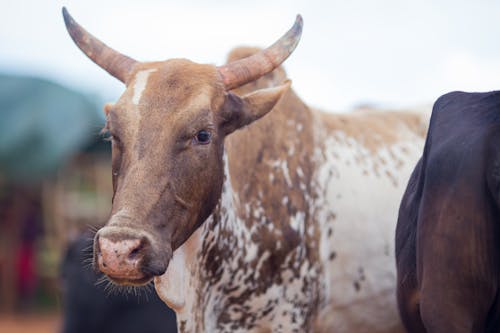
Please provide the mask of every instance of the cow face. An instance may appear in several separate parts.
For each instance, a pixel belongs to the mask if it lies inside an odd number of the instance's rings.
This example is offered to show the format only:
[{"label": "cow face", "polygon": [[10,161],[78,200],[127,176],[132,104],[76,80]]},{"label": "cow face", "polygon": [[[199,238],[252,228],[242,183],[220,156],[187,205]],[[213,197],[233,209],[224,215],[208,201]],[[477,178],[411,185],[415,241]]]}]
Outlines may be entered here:
[{"label": "cow face", "polygon": [[[94,243],[94,264],[112,280],[120,284],[141,285],[164,273],[174,250],[182,244],[211,213],[220,198],[223,180],[223,145],[225,136],[259,118],[272,109],[289,86],[288,82],[279,87],[261,90],[245,96],[237,96],[228,90],[253,80],[273,70],[290,54],[298,41],[290,42],[287,36],[285,46],[277,43],[258,57],[248,58],[249,62],[233,63],[220,67],[198,64],[182,59],[174,59],[162,62],[140,63],[109,48],[85,31],[63,10],[68,30],[79,47],[94,61],[126,84],[126,90],[116,104],[105,106],[107,121],[106,127],[112,140],[112,167],[114,195],[111,216],[106,226],[97,232]],[[280,55],[283,47],[288,49],[286,56]]]},{"label": "cow face", "polygon": [[118,282],[133,283],[143,283],[155,275],[163,274],[174,249],[180,246],[209,215],[217,203],[221,193],[223,178],[223,144],[225,136],[244,125],[248,124],[269,112],[289,85],[263,90],[247,96],[240,97],[226,91],[218,78],[215,67],[195,64],[186,60],[171,60],[163,63],[140,65],[134,73],[125,92],[116,104],[106,106],[107,126],[112,142],[112,169],[114,194],[111,218],[106,226],[97,233],[95,245],[95,259],[100,270]]}]

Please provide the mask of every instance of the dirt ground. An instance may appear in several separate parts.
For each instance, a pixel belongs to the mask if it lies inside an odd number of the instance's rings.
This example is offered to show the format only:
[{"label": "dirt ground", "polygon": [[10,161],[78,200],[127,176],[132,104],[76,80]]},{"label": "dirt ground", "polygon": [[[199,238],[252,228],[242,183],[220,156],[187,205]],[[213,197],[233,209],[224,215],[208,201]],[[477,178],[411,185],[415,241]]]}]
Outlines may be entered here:
[{"label": "dirt ground", "polygon": [[0,333],[58,333],[60,329],[61,320],[60,315],[54,314],[39,314],[35,315],[31,314],[29,315],[0,315]]}]

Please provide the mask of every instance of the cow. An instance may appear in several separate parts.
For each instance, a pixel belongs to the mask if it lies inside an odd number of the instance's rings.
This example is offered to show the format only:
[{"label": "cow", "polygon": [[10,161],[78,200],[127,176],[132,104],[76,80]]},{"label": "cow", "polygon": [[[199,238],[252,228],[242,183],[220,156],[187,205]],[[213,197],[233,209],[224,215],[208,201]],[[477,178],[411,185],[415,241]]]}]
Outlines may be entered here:
[{"label": "cow", "polygon": [[500,304],[498,299],[500,275],[500,228],[498,223],[500,215],[500,149],[500,91],[485,93],[452,92],[442,96],[434,104],[423,154],[413,171],[401,203],[396,232],[397,286],[398,305],[405,326],[409,332],[500,332]]},{"label": "cow", "polygon": [[176,333],[176,323],[175,314],[166,306],[152,289],[140,291],[142,296],[139,300],[127,294],[118,294],[106,289],[107,285],[102,282],[102,273],[96,273],[86,261],[92,257],[91,251],[93,242],[93,233],[83,233],[68,243],[60,268],[62,284],[62,298],[64,312],[61,333],[135,333],[139,332],[146,333]]},{"label": "cow", "polygon": [[227,64],[220,66],[197,64],[185,59],[174,59],[158,62],[138,62],[108,47],[84,30],[63,10],[66,26],[75,43],[92,60],[126,85],[126,90],[116,103],[105,106],[108,129],[112,138],[112,168],[114,191],[111,215],[107,225],[97,232],[94,242],[94,264],[117,284],[140,285],[153,280],[158,294],[176,312],[179,332],[399,332],[402,328],[397,311],[393,237],[399,201],[406,181],[423,145],[427,117],[419,112],[384,112],[366,111],[349,114],[327,114],[308,107],[293,91],[281,64],[293,51],[301,36],[302,22],[300,15],[288,32],[267,49],[240,48],[231,53]]}]

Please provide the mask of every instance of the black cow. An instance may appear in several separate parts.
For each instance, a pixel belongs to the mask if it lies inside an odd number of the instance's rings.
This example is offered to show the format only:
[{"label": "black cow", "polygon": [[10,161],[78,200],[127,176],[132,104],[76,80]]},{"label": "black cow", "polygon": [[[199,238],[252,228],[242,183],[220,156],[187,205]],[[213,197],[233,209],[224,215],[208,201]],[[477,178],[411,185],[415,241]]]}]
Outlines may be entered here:
[{"label": "black cow", "polygon": [[452,92],[439,98],[434,106],[424,152],[411,177],[400,207],[396,236],[396,251],[398,278],[398,303],[403,322],[409,332],[500,332],[500,111],[500,91],[485,93]]},{"label": "black cow", "polygon": [[84,259],[91,257],[93,240],[90,236],[83,236],[70,244],[63,260],[61,270],[63,281],[63,298],[64,308],[63,333],[162,333],[177,332],[175,313],[161,301],[154,290],[146,291],[147,297],[142,291],[142,297],[138,298],[134,295],[108,293],[104,291],[105,285],[96,285],[96,282],[103,274],[96,274],[88,264],[84,263]]}]

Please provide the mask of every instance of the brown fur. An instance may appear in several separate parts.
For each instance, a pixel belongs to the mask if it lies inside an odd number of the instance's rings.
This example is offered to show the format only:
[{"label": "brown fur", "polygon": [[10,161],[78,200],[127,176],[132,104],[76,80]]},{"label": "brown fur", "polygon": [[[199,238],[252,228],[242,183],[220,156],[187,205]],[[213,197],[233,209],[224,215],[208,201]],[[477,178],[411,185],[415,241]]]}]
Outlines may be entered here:
[{"label": "brown fur", "polygon": [[[140,65],[134,71],[154,69],[138,106],[133,105],[132,100],[134,81],[129,82],[127,91],[110,112],[110,129],[116,137],[113,141],[115,166],[117,193],[113,206],[113,213],[118,213],[123,206],[135,213],[131,220],[111,220],[110,224],[145,229],[152,242],[153,255],[167,262],[171,252],[183,243],[212,212],[213,224],[206,227],[213,229],[225,213],[217,204],[223,182],[222,161],[223,141],[227,155],[231,183],[241,205],[237,207],[237,213],[248,228],[259,225],[252,239],[259,243],[257,257],[246,269],[255,270],[260,257],[267,252],[272,254],[260,268],[258,277],[245,281],[253,287],[236,298],[230,297],[226,306],[246,304],[273,284],[285,285],[280,272],[290,269],[297,278],[301,272],[291,264],[297,261],[308,261],[319,276],[324,268],[320,265],[318,244],[320,233],[311,204],[320,193],[315,190],[312,178],[316,168],[312,156],[317,134],[313,130],[319,121],[330,132],[340,131],[362,143],[376,155],[377,146],[388,145],[401,139],[398,134],[387,134],[386,126],[393,128],[402,126],[417,134],[422,133],[422,125],[417,116],[411,114],[370,112],[336,115],[321,114],[309,108],[289,89],[272,112],[250,126],[242,117],[232,118],[243,105],[239,96],[255,96],[255,92],[277,84],[287,76],[282,68],[230,93],[225,92],[212,66],[194,64],[186,60],[171,60],[166,62]],[[199,276],[204,286],[200,291],[210,292],[221,278],[224,254],[232,251],[234,247],[218,245],[208,241],[203,244],[203,257],[198,259],[207,275]],[[318,280],[304,280],[303,292],[310,293],[309,303],[297,304],[304,318],[302,330],[309,331],[324,296],[319,293]],[[201,159],[187,141],[181,147],[175,139],[186,136],[190,141],[195,134],[197,121],[214,128],[211,153],[204,152]],[[305,226],[314,228],[313,234],[298,234],[284,217],[293,216],[299,212],[305,212]],[[242,314],[239,323],[231,323],[229,316],[220,315],[219,323],[250,328],[262,314],[257,315],[240,310]],[[217,237],[231,239],[233,231],[222,229]],[[253,212],[262,208],[265,224],[253,216]],[[180,161],[176,156],[175,146],[187,153]],[[287,164],[288,175],[276,165],[276,161]],[[200,292],[197,303],[202,308],[206,294]],[[273,224],[280,234],[270,231],[265,223]],[[285,266],[285,258],[292,256],[292,260]],[[243,206],[243,202],[250,207],[249,212]],[[226,135],[243,126],[225,139]],[[208,173],[198,174],[207,168]],[[371,142],[375,136],[379,141]],[[261,117],[253,114],[252,119]]]},{"label": "brown fur", "polygon": [[[174,59],[163,62],[143,63],[135,66],[125,92],[115,105],[107,108],[108,118],[107,126],[113,138],[113,175],[115,192],[110,226],[119,226],[145,230],[153,251],[152,257],[159,256],[168,260],[173,250],[180,246],[211,213],[220,196],[223,178],[222,167],[223,142],[226,135],[260,117],[272,108],[287,87],[250,94],[243,98],[226,92],[215,67],[210,65],[201,65],[180,59]],[[148,70],[147,84],[136,106],[134,102],[138,73]],[[211,143],[207,145],[197,144],[194,138],[201,129],[211,132]],[[155,259],[144,259],[144,266]],[[159,269],[166,268],[166,261]],[[99,232],[96,239],[104,233]],[[120,211],[126,211],[124,216]],[[166,246],[158,244],[171,244]]]},{"label": "brown fur", "polygon": [[[228,80],[229,74],[241,72],[241,77],[251,77],[262,69],[249,76],[245,69],[226,72],[221,69],[234,68],[241,58],[255,53],[255,48],[238,49],[230,55],[230,65],[219,67],[196,64],[186,59],[174,59],[161,62],[137,63],[127,69],[126,90],[116,104],[106,106],[107,128],[112,135],[114,196],[111,217],[107,225],[95,235],[95,261],[101,270],[117,283],[137,285],[158,277],[157,287],[166,285],[169,274],[165,272],[170,261],[180,260],[189,281],[189,304],[168,300],[178,311],[180,332],[251,330],[258,332],[289,330],[295,332],[317,330],[324,331],[333,326],[318,314],[332,308],[330,294],[325,294],[325,272],[329,267],[321,257],[320,246],[326,232],[330,238],[333,231],[324,227],[337,218],[323,207],[326,187],[315,178],[325,158],[327,131],[340,132],[376,154],[378,145],[390,145],[402,139],[401,133],[420,134],[418,117],[383,113],[358,115],[325,115],[309,109],[289,87],[290,82],[277,86],[287,79],[282,67],[233,91],[225,91],[239,80]],[[400,133],[386,134],[385,126],[405,129]],[[212,135],[206,144],[198,139],[201,132]],[[300,33],[300,16],[292,34]],[[190,260],[176,259],[180,250]],[[337,254],[331,253],[328,260],[333,261]],[[328,170],[332,178],[334,166]]]}]

